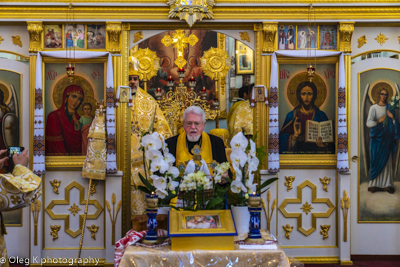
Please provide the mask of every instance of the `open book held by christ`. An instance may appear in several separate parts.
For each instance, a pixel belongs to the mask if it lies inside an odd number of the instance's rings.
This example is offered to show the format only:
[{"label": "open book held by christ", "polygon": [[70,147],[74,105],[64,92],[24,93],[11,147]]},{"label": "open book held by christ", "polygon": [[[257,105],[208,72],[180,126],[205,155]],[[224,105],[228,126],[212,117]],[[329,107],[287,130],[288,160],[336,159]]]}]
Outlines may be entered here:
[{"label": "open book held by christ", "polygon": [[334,141],[333,136],[333,124],[332,120],[331,120],[320,122],[309,120],[306,121],[306,126],[305,141],[308,142],[316,142],[319,136],[320,137],[321,137],[323,143],[332,142]]}]

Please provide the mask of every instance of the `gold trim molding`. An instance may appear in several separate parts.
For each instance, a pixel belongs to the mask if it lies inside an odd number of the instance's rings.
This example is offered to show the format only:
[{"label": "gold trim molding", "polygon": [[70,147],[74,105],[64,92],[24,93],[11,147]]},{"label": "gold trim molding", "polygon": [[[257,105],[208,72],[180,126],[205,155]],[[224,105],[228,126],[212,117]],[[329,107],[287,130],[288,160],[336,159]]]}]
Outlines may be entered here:
[{"label": "gold trim molding", "polygon": [[107,41],[106,43],[107,47],[107,51],[111,52],[112,53],[120,53],[121,49],[120,48],[120,37],[122,30],[122,23],[120,22],[106,22]]},{"label": "gold trim molding", "polygon": [[273,53],[275,49],[275,39],[277,34],[278,28],[278,22],[263,22],[263,29],[264,39],[263,52],[266,53]]},{"label": "gold trim molding", "polygon": [[295,257],[295,259],[305,264],[322,264],[320,263],[327,264],[335,264],[339,263],[339,257]]},{"label": "gold trim molding", "polygon": [[[338,3],[342,4],[347,3],[382,3],[382,0],[295,0],[296,3],[310,4],[321,3],[330,3],[328,4]],[[67,2],[74,3],[94,3],[92,2],[99,3],[133,3],[131,4],[139,3],[143,4],[144,3],[160,3],[160,0],[70,0]],[[246,0],[223,0],[218,2],[218,4],[223,4],[227,3],[232,4],[242,4],[246,3],[259,4],[284,3],[288,3],[293,4],[294,0],[277,0],[273,1],[269,0],[252,0],[250,1]],[[47,2],[54,3],[65,3],[65,0],[7,0],[7,2],[14,2],[27,3],[36,2],[49,3]],[[385,0],[385,3],[398,3],[398,0]]]},{"label": "gold trim molding", "polygon": [[43,30],[43,24],[42,22],[34,21],[28,21],[27,24],[28,24],[27,29],[29,33],[30,39],[29,53],[35,53],[42,50],[41,43],[41,38]]},{"label": "gold trim molding", "polygon": [[354,29],[354,22],[340,22],[339,32],[340,40],[340,50],[344,52],[352,52],[351,45],[351,39]]},{"label": "gold trim molding", "polygon": [[[297,218],[297,228],[300,232],[306,236],[310,235],[312,233],[316,230],[317,224],[316,225],[317,218],[327,218],[331,215],[335,208],[332,202],[327,198],[317,198],[317,186],[310,181],[306,180],[297,187],[297,198],[286,198],[282,203],[279,208],[285,218]],[[302,204],[302,189],[307,186],[312,189],[312,203],[324,203],[328,205],[328,210],[324,213],[311,213],[312,217],[312,227],[307,230],[302,227],[302,213],[290,213],[286,211],[285,207],[290,203],[297,204]]]}]

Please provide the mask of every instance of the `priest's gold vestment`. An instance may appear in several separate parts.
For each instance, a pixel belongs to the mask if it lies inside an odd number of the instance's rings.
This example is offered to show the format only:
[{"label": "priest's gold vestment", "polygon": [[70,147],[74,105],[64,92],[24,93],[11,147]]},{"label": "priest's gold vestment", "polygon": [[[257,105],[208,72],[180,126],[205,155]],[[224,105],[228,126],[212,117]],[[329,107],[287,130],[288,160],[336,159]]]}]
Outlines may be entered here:
[{"label": "priest's gold vestment", "polygon": [[244,101],[240,101],[235,103],[230,109],[227,118],[228,128],[230,135],[230,139],[244,128],[245,135],[253,135],[253,111],[250,106],[250,102],[248,100]]},{"label": "priest's gold vestment", "polygon": [[172,136],[170,128],[162,112],[154,98],[142,89],[138,88],[135,96],[133,97],[132,102],[133,106],[131,112],[131,183],[132,187],[131,194],[131,215],[144,214],[146,209],[145,194],[136,188],[142,184],[138,175],[139,171],[144,177],[143,160],[143,152],[139,150],[141,138],[141,131],[148,131],[154,121],[153,132],[157,132],[162,135],[166,139]]}]

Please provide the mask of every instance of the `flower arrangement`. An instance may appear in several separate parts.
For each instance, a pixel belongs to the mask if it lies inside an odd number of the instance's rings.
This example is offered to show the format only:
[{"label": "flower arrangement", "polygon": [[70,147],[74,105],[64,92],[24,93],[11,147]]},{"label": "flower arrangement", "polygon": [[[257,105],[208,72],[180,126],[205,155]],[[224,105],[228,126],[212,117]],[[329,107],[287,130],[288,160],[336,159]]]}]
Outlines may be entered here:
[{"label": "flower arrangement", "polygon": [[179,170],[172,165],[175,161],[175,157],[170,153],[162,135],[160,135],[156,132],[151,133],[144,133],[142,136],[140,149],[143,151],[143,161],[145,177],[140,173],[139,174],[140,179],[145,186],[138,186],[138,189],[148,194],[153,194],[154,192],[159,196],[161,206],[169,206],[171,199],[177,196],[177,193],[179,185]]},{"label": "flower arrangement", "polygon": [[[234,181],[232,181],[229,192],[230,194],[232,204],[240,206],[244,206],[248,204],[249,194],[252,194],[256,192],[261,192],[261,194],[268,190],[268,188],[263,191],[262,190],[279,178],[272,178],[257,186],[255,179],[255,173],[258,169],[260,161],[259,157],[264,158],[267,153],[264,152],[265,148],[258,150],[253,140],[248,140],[241,131],[232,138],[230,143],[232,150],[232,152],[230,156],[236,177]],[[253,138],[256,139],[257,135]]]},{"label": "flower arrangement", "polygon": [[[183,200],[183,210],[207,210],[212,209],[216,207],[224,201],[224,197],[225,191],[218,193],[218,190],[221,186],[217,183],[220,183],[228,170],[230,166],[229,162],[225,162],[215,166],[213,174],[214,178],[212,176],[208,175],[201,171],[195,173],[191,173],[185,174],[181,182],[180,186],[180,190],[182,194]],[[205,190],[212,190],[213,196],[209,199],[206,198]]]},{"label": "flower arrangement", "polygon": [[[396,108],[399,109],[400,96],[393,96],[388,106],[388,111],[393,114]],[[387,114],[383,123],[383,127],[385,127],[389,122],[389,117]]]}]

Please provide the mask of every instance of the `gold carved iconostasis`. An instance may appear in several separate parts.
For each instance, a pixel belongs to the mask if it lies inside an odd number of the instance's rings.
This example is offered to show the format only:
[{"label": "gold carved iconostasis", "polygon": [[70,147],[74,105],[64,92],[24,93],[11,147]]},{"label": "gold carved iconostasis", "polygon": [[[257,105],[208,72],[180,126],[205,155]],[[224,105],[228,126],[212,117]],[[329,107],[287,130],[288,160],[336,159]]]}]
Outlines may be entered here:
[{"label": "gold carved iconostasis", "polygon": [[[178,70],[182,67],[186,73],[182,83],[189,89],[188,81],[193,77],[197,84],[193,90],[199,97],[202,93],[202,89],[205,88],[206,92],[205,100],[207,105],[212,108],[214,98],[219,100],[219,128],[228,129],[226,118],[232,105],[238,101],[240,87],[246,87],[250,90],[254,82],[254,34],[249,31],[240,32],[240,38],[237,31],[188,30],[185,30],[178,34],[178,30],[174,31],[138,31],[134,30],[130,32],[130,53],[131,57],[138,49],[148,49],[155,52],[157,57],[157,62],[155,62],[157,73],[147,83],[147,92],[155,98],[157,89],[160,88],[163,97],[167,94],[170,89],[167,85],[169,79],[174,79],[174,87],[178,86],[179,82],[179,77]],[[227,74],[219,78],[216,84],[215,77],[207,74],[204,58],[202,59],[211,48],[219,49],[227,52],[226,56],[230,58],[229,63],[230,67]],[[190,36],[195,36],[195,41],[183,44],[182,56],[185,61],[182,66],[177,61],[179,52],[176,43],[170,44],[163,40],[168,37],[173,35],[180,36],[184,39],[190,39]],[[209,119],[205,131],[208,132],[216,127],[215,121]],[[139,86],[144,89],[144,81],[141,80]],[[173,133],[177,133],[181,127],[181,123]],[[230,142],[225,137],[228,147]],[[175,41],[177,37],[171,37]],[[170,127],[175,128],[171,123]],[[229,34],[236,37],[231,37]]]},{"label": "gold carved iconostasis", "polygon": [[[217,24],[197,21],[191,29],[186,25],[166,20],[166,15],[158,12],[151,23],[109,23],[107,18],[137,19],[155,10],[153,6],[141,15],[136,6],[119,8],[118,18],[108,7],[80,7],[89,20],[68,26],[53,14],[48,15],[54,22],[41,24],[37,40],[28,34],[36,31],[26,26],[28,19],[44,20],[31,9],[23,20],[24,26],[0,25],[0,34],[0,69],[0,90],[10,92],[3,102],[18,124],[20,145],[33,149],[34,75],[38,51],[63,51],[70,49],[80,52],[111,52],[114,71],[114,90],[120,85],[128,85],[128,57],[140,49],[150,48],[158,58],[157,74],[147,81],[147,91],[155,96],[157,88],[164,90],[166,80],[170,75],[178,86],[176,47],[163,45],[161,39],[182,29],[187,37],[194,33],[199,42],[184,48],[185,70],[184,85],[193,76],[197,83],[195,92],[206,86],[207,102],[211,104],[217,90],[221,113],[219,119],[220,128],[228,129],[227,117],[230,109],[237,101],[240,88],[251,84],[267,86],[270,104],[255,102],[253,126],[259,137],[257,144],[267,146],[271,156],[276,148],[280,163],[279,173],[267,173],[270,158],[265,160],[261,173],[262,178],[278,176],[279,180],[270,187],[271,202],[276,199],[275,213],[269,219],[270,230],[274,232],[289,255],[312,255],[301,260],[311,262],[315,257],[324,262],[350,262],[350,249],[353,254],[372,254],[376,249],[368,245],[385,240],[390,243],[392,233],[398,230],[397,198],[399,175],[396,149],[382,165],[387,172],[393,173],[393,180],[380,189],[374,189],[374,184],[370,185],[371,157],[378,155],[369,149],[372,128],[367,125],[371,108],[380,101],[379,87],[386,87],[388,103],[398,95],[398,62],[399,44],[397,26],[350,23],[336,23],[337,20],[357,18],[372,19],[372,12],[379,19],[383,13],[367,5],[364,10],[331,12],[331,7],[317,7],[318,22],[312,27],[307,27],[307,8],[295,7],[296,13],[284,7],[250,7],[243,5],[240,18],[244,23],[219,21],[222,17],[229,20],[236,5],[214,10]],[[79,196],[87,190],[87,181],[81,178],[79,169],[84,162],[82,129],[91,123],[82,122],[80,137],[74,152],[62,152],[60,156],[48,149],[47,173],[43,176],[44,192],[37,220],[25,209],[7,218],[9,237],[29,236],[29,226],[35,222],[39,225],[37,233],[31,229],[31,249],[28,245],[20,250],[55,258],[61,250],[71,256],[75,256],[84,207]],[[123,235],[130,227],[131,212],[130,197],[130,174],[129,143],[130,123],[125,121],[128,113],[117,107],[116,112],[117,163],[119,175],[115,176],[119,183],[100,182],[90,199],[97,200],[89,206],[90,218],[86,224],[91,228],[96,240],[89,234],[85,235],[86,256],[92,251],[106,262],[112,262],[112,234],[112,225],[117,226],[114,238]],[[299,127],[296,115],[303,106],[297,93],[299,85],[307,80],[307,59],[293,56],[277,55],[277,89],[271,90],[271,69],[274,51],[306,53],[310,50],[309,54],[316,64],[314,82],[316,89],[310,87],[309,93],[317,96],[313,104],[325,121],[332,121],[332,141],[323,142],[321,147],[314,142],[304,142],[303,147],[292,145],[292,128]],[[76,62],[76,78],[85,94],[75,113],[91,121],[96,103],[106,98],[106,82],[107,60],[104,56],[96,59],[81,59]],[[61,109],[64,101],[61,92],[66,86],[65,60],[42,56],[44,123],[46,128],[51,113]],[[329,52],[343,52],[345,74],[347,139],[350,173],[337,172],[339,131],[338,127],[344,120],[339,114],[340,94],[339,87],[340,55],[312,58],[315,50]],[[231,68],[227,74],[216,82],[203,69],[201,59],[212,46],[225,50],[230,59]],[[120,200],[123,204],[116,219],[110,220],[106,202],[116,207]],[[381,7],[385,12],[385,18],[393,19],[398,7]],[[391,248],[395,245],[378,249],[380,254],[397,254]],[[206,132],[215,128],[216,120],[208,120]],[[366,237],[363,231],[383,233],[378,237]],[[277,22],[252,23],[255,13],[260,20]],[[277,136],[270,136],[270,125],[277,128]],[[305,23],[285,22],[296,16]],[[270,107],[277,107],[280,111],[275,118]],[[267,227],[267,219],[262,215],[263,228]],[[13,107],[13,94],[17,100],[18,108]],[[307,118],[300,127],[305,131]],[[289,150],[279,144],[285,141]],[[398,109],[391,112],[398,118]],[[278,17],[272,10],[281,12]],[[285,133],[289,137],[281,141]],[[11,246],[10,251],[18,249]],[[398,147],[396,138],[393,143]]]}]

